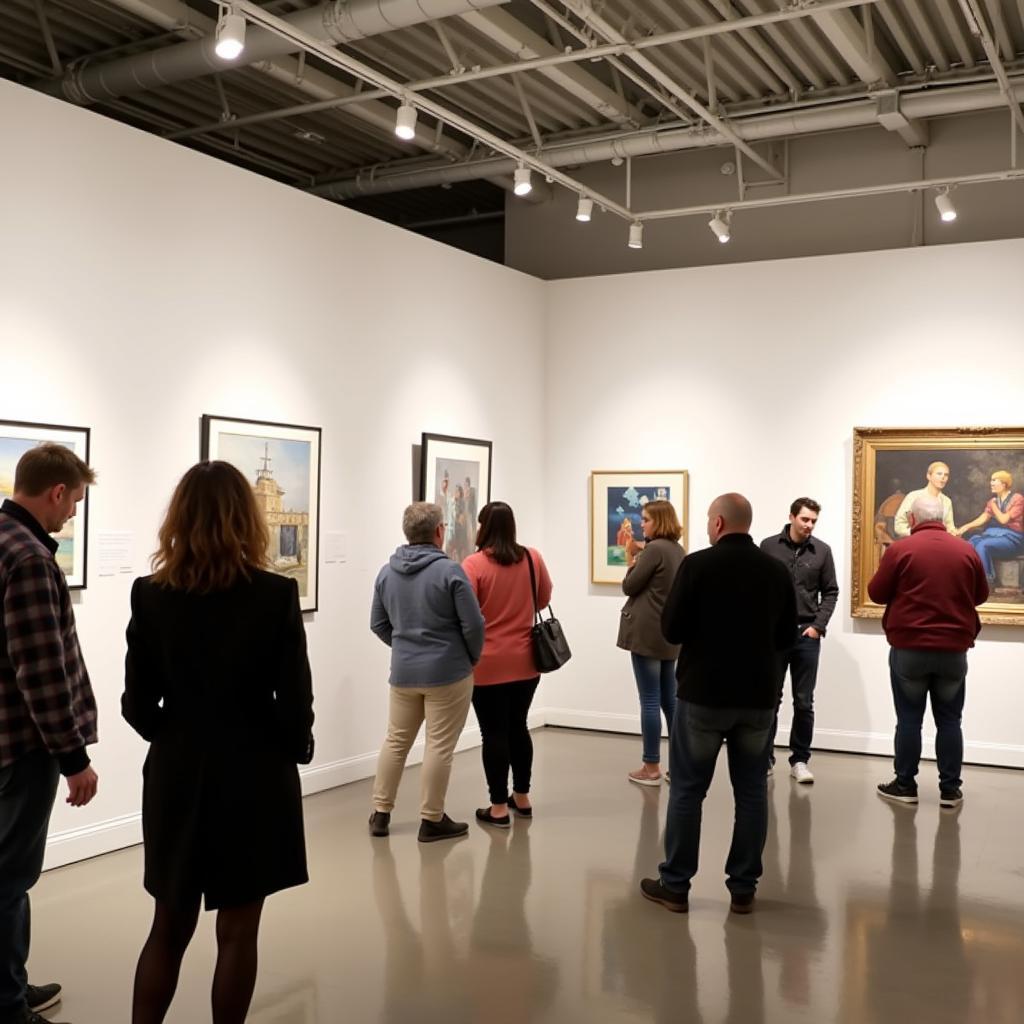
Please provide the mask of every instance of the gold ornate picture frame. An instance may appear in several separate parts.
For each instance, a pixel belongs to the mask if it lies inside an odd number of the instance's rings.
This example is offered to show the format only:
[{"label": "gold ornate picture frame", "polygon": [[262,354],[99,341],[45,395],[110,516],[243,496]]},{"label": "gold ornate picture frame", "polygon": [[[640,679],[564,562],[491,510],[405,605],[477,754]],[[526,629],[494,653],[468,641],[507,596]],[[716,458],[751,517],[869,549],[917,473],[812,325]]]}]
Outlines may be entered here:
[{"label": "gold ornate picture frame", "polygon": [[[851,565],[851,615],[856,618],[880,618],[885,608],[870,601],[866,588],[886,548],[907,532],[905,507],[907,495],[928,485],[927,473],[933,462],[947,465],[950,476],[940,492],[951,500],[953,523],[958,530],[980,518],[993,494],[990,485],[992,474],[1002,470],[1013,478],[1008,494],[1024,493],[1024,427],[881,428],[859,426],[853,433],[853,491]],[[983,624],[1024,625],[1024,533],[1020,548],[989,557],[995,579],[990,598],[979,610]],[[999,525],[991,520],[964,533],[964,541],[983,551],[981,543],[983,532]]]}]

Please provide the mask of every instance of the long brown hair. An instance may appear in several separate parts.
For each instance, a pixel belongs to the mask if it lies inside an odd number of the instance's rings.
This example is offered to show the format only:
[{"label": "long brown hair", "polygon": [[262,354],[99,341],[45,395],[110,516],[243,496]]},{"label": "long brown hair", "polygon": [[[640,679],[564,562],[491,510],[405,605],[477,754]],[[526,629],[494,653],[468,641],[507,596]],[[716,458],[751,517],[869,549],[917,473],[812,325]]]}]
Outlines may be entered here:
[{"label": "long brown hair", "polygon": [[154,581],[176,589],[204,593],[231,587],[240,577],[248,578],[254,570],[263,568],[267,563],[268,530],[249,483],[235,467],[223,461],[203,461],[187,471],[176,487],[159,533],[159,547],[152,560]]},{"label": "long brown hair", "polygon": [[476,540],[478,550],[485,551],[500,565],[511,565],[521,562],[525,554],[525,548],[517,543],[515,518],[511,508],[506,502],[496,501],[484,505],[478,516],[479,530]]}]

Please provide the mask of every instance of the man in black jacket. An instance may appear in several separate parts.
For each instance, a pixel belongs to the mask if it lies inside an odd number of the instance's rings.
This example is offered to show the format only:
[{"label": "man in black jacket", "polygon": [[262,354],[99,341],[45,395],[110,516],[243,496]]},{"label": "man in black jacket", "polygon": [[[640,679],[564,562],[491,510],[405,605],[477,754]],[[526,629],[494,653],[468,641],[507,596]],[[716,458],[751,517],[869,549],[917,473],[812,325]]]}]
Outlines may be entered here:
[{"label": "man in black jacket", "polygon": [[[839,589],[830,546],[812,535],[820,513],[820,505],[809,497],[799,497],[791,503],[789,521],[780,533],[764,539],[760,544],[761,550],[779,560],[790,574],[795,591],[798,621],[794,644],[780,667],[780,706],[782,685],[787,667],[790,673],[793,704],[792,723],[790,729],[790,774],[800,784],[814,783],[814,776],[809,767],[814,720],[813,701],[822,639],[837,603]],[[773,749],[778,717],[776,713],[771,744]],[[770,775],[775,761],[773,753],[768,764]]]},{"label": "man in black jacket", "polygon": [[667,641],[683,645],[677,669],[679,703],[670,741],[671,788],[665,835],[666,856],[657,879],[642,879],[642,895],[676,912],[688,911],[688,890],[697,870],[702,804],[713,777],[719,750],[725,741],[735,801],[735,821],[732,843],[725,866],[732,912],[749,913],[752,909],[767,829],[767,766],[771,730],[778,698],[778,664],[780,655],[792,645],[797,624],[794,588],[784,567],[757,548],[748,533],[752,517],[750,502],[740,494],[730,493],[715,499],[708,512],[708,537],[712,547],[686,557],[678,573],[663,612],[662,628]]}]

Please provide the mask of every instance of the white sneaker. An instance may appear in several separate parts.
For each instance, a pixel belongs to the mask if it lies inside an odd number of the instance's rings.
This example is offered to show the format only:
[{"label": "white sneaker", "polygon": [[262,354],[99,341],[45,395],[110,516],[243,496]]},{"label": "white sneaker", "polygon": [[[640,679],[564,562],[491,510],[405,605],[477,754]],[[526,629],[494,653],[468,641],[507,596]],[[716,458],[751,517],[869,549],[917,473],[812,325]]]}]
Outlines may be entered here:
[{"label": "white sneaker", "polygon": [[790,766],[790,774],[798,783],[805,784],[814,783],[815,779],[813,774],[806,763],[802,762],[796,762]]}]

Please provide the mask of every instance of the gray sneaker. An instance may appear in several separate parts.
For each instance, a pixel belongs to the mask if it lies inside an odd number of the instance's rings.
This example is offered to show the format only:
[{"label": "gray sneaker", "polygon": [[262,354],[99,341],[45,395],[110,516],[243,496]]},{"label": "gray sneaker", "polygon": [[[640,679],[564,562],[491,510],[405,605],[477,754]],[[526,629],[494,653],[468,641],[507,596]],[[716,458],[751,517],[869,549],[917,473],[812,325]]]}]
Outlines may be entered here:
[{"label": "gray sneaker", "polygon": [[30,984],[26,986],[26,1003],[30,1012],[38,1013],[54,1006],[61,1000],[62,986],[56,982],[38,986]]}]

